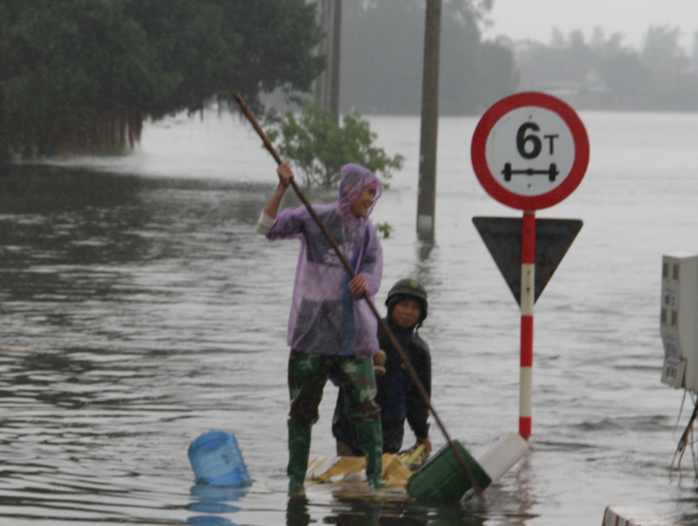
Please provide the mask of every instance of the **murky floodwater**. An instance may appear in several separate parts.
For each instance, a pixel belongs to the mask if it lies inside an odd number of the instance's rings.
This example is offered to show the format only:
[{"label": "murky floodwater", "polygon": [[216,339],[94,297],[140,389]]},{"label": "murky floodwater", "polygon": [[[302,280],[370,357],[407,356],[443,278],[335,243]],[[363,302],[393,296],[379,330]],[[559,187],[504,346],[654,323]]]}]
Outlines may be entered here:
[{"label": "murky floodwater", "polygon": [[[253,232],[257,217],[275,182],[274,163],[244,122],[210,115],[204,121],[177,119],[146,128],[142,147],[132,155],[11,168],[0,175],[0,460],[0,524],[118,524],[294,525],[317,524],[514,525],[598,525],[607,504],[642,505],[683,525],[698,524],[698,498],[690,453],[684,458],[682,475],[669,469],[689,408],[675,430],[683,394],[659,383],[663,352],[658,333],[660,256],[676,250],[698,253],[698,115],[582,113],[591,141],[591,163],[585,179],[571,198],[538,216],[584,220],[584,227],[536,306],[533,433],[528,457],[486,494],[489,502],[439,506],[397,500],[354,500],[318,490],[305,499],[286,499],[286,322],[297,251],[295,243],[269,243]],[[506,432],[518,430],[519,309],[471,222],[472,216],[521,216],[488,198],[471,172],[469,146],[476,118],[442,119],[440,135],[436,246],[420,246],[415,235],[418,118],[371,118],[384,148],[408,157],[405,167],[379,202],[372,219],[393,225],[393,235],[384,241],[385,275],[378,303],[394,280],[412,274],[423,281],[430,292],[430,316],[421,332],[432,348],[434,367],[434,405],[451,433],[477,457]],[[195,488],[186,452],[189,443],[201,433],[218,427],[236,433],[256,487],[247,495]],[[332,455],[333,445],[329,427],[335,388],[328,386],[319,424],[315,427],[311,457]],[[434,423],[431,432],[436,448],[445,442]]]}]

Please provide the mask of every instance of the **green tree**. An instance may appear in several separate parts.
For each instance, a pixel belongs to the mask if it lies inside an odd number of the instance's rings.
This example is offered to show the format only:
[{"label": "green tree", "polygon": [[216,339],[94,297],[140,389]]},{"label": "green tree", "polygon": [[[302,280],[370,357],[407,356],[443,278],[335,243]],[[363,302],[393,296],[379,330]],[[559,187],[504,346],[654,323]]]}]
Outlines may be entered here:
[{"label": "green tree", "polygon": [[[307,91],[322,67],[322,59],[313,55],[322,34],[315,22],[315,5],[306,4],[304,0],[240,0],[3,0],[0,6],[0,142],[4,138],[16,156],[49,155],[61,151],[92,151],[124,146],[138,139],[143,121],[183,111],[196,112],[213,100],[233,105],[232,92],[241,91],[252,107],[259,107],[259,94],[279,88],[283,90]],[[8,150],[0,143],[0,152]]]},{"label": "green tree", "polygon": [[523,88],[530,90],[553,90],[564,93],[574,105],[582,108],[587,107],[607,109],[644,110],[695,110],[698,106],[698,75],[690,69],[690,61],[679,43],[680,29],[667,26],[651,26],[645,36],[643,47],[639,52],[622,44],[623,35],[617,32],[606,39],[600,28],[595,30],[590,41],[586,42],[580,31],[574,31],[566,37],[556,30],[549,45],[538,42],[528,41],[509,44],[515,51],[516,63],[521,74]]},{"label": "green tree", "polygon": [[527,89],[545,84],[583,82],[584,78],[595,65],[597,61],[595,53],[585,41],[583,34],[579,31],[572,31],[567,38],[558,30],[554,30],[550,45],[532,41],[526,41],[519,44],[516,58],[516,62],[521,72],[522,82]]},{"label": "green tree", "polygon": [[627,52],[618,52],[618,53],[603,59],[599,63],[598,68],[612,96],[611,103],[614,107],[621,109],[644,107],[646,103],[645,91],[650,79],[650,73],[648,68],[642,64],[637,53]]},{"label": "green tree", "polygon": [[[425,13],[424,2],[419,0],[345,0],[342,39],[342,51],[341,102],[343,110],[374,114],[420,114],[421,98]],[[514,67],[513,52],[506,47],[494,42],[483,43],[479,25],[491,6],[492,1],[452,0],[443,2],[443,17],[441,37],[440,92],[440,113],[454,115],[473,114],[490,105],[496,100],[515,91],[518,80]]]},{"label": "green tree", "polygon": [[661,26],[650,26],[644,36],[643,45],[640,55],[642,62],[648,67],[659,75],[672,74],[684,68],[688,65],[688,59],[680,44],[681,30],[677,27],[671,27],[667,25]]},{"label": "green tree", "polygon": [[692,46],[690,52],[690,68],[693,72],[698,71],[698,31],[693,34],[693,41]]},{"label": "green tree", "polygon": [[369,123],[361,118],[358,113],[344,115],[342,127],[337,124],[331,112],[318,108],[315,104],[307,102],[301,115],[297,117],[293,112],[287,112],[276,120],[268,134],[270,141],[279,143],[274,147],[282,157],[292,159],[301,172],[307,186],[316,185],[326,187],[334,187],[339,182],[342,165],[349,163],[355,163],[365,166],[387,181],[392,175],[392,171],[401,169],[404,159],[400,154],[390,158],[383,149],[373,146],[377,135],[371,131]]},{"label": "green tree", "polygon": [[680,109],[685,102],[685,94],[681,94],[685,71],[690,63],[679,42],[681,34],[679,27],[662,26],[650,26],[645,35],[642,49],[640,53],[640,60],[651,72],[652,81],[647,87],[650,103],[654,107],[673,110]]},{"label": "green tree", "polygon": [[510,49],[496,42],[481,41],[480,32],[475,23],[467,23],[458,16],[446,17],[443,23],[442,34],[440,89],[440,112],[449,115],[477,114],[484,111],[498,100],[514,92],[519,82],[513,54]]},{"label": "green tree", "polygon": [[115,0],[99,2],[84,0],[57,1],[49,0],[27,0],[3,20],[3,28],[2,69],[0,73],[0,86],[3,96],[7,131],[12,148],[16,153],[34,155],[58,149],[82,150],[111,143],[115,132],[125,132],[120,136],[125,140],[127,128],[132,140],[140,128],[139,112],[143,106],[142,101],[157,98],[157,65],[154,54],[149,48],[147,36],[140,26],[124,14],[124,2]]}]

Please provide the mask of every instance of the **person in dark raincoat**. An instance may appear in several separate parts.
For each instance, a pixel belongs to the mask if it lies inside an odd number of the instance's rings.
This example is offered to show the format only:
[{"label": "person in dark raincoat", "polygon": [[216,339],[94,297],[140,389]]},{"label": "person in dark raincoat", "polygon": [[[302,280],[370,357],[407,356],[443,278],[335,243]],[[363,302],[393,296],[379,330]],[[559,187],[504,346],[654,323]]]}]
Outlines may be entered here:
[{"label": "person in dark raincoat", "polygon": [[[405,367],[400,357],[381,327],[378,334],[380,347],[385,354],[385,363],[376,365],[376,376],[378,391],[375,401],[381,408],[383,451],[387,453],[397,453],[401,451],[404,435],[404,424],[406,419],[417,438],[414,448],[424,444],[424,461],[431,454],[432,446],[429,437],[428,406]],[[428,344],[418,336],[417,330],[427,316],[427,291],[414,279],[401,279],[390,289],[386,301],[388,315],[385,320],[416,372],[427,393],[431,394],[431,359]],[[337,454],[341,456],[358,456],[362,455],[355,425],[348,416],[344,390],[340,388],[333,418],[332,431],[337,443]]]}]

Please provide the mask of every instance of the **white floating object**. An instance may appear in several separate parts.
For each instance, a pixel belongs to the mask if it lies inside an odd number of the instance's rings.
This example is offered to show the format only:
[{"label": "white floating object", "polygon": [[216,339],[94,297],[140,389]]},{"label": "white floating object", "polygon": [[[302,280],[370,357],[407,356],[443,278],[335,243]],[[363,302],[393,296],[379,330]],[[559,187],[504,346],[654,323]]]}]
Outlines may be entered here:
[{"label": "white floating object", "polygon": [[606,508],[603,521],[602,526],[679,526],[674,523],[658,515],[651,510],[635,506],[619,505],[613,505]]},{"label": "white floating object", "polygon": [[492,481],[494,483],[500,479],[519,461],[525,456],[528,450],[528,444],[518,433],[510,432],[506,434],[478,460],[479,465],[483,468]]}]

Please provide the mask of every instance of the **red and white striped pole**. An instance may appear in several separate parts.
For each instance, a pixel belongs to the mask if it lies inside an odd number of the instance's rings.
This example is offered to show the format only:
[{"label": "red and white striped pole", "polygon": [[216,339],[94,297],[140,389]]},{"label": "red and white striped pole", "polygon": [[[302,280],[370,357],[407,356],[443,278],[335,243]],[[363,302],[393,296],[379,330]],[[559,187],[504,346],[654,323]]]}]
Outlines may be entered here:
[{"label": "red and white striped pole", "polygon": [[532,376],[533,354],[533,318],[535,298],[535,276],[536,226],[535,211],[524,211],[522,223],[521,278],[520,306],[521,312],[520,365],[520,401],[519,434],[525,439],[530,438],[532,426]]}]

